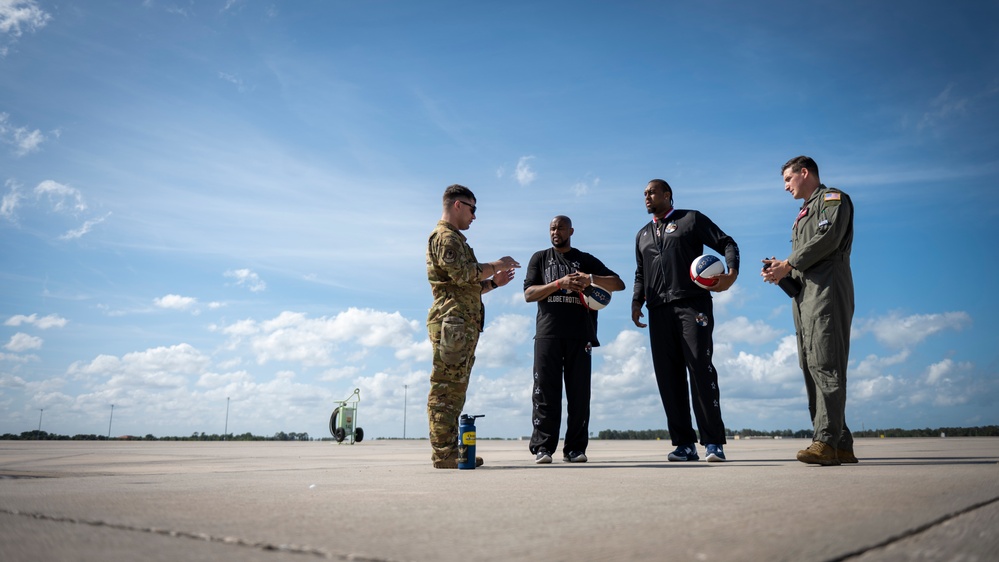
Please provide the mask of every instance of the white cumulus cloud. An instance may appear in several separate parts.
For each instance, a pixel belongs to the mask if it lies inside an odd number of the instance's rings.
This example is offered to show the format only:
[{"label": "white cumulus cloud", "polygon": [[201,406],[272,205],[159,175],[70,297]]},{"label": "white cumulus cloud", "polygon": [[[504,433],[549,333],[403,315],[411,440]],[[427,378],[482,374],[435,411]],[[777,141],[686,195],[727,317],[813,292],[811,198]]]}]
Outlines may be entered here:
[{"label": "white cumulus cloud", "polygon": [[970,315],[962,311],[953,312],[913,315],[901,317],[895,312],[884,317],[869,320],[860,326],[858,332],[863,333],[868,332],[872,333],[878,341],[884,345],[895,348],[907,348],[917,345],[933,334],[946,330],[960,330],[972,324]]},{"label": "white cumulus cloud", "polygon": [[481,334],[475,353],[477,366],[486,367],[500,367],[511,363],[516,360],[519,345],[529,340],[533,331],[533,319],[523,315],[507,314],[497,318],[489,324]]},{"label": "white cumulus cloud", "polygon": [[311,366],[326,366],[345,362],[362,360],[373,348],[394,348],[396,359],[420,359],[430,356],[420,342],[426,337],[418,322],[405,319],[401,314],[352,307],[332,317],[310,318],[302,313],[286,311],[271,319],[257,322],[251,319],[242,320],[218,329],[234,338],[233,347],[247,338],[259,364],[275,361],[289,361]]},{"label": "white cumulus cloud", "polygon": [[197,299],[193,297],[186,297],[174,294],[168,294],[166,296],[154,299],[155,305],[161,308],[180,310],[185,310],[189,309],[197,304]]},{"label": "white cumulus cloud", "polygon": [[40,329],[47,329],[55,327],[60,328],[65,327],[68,322],[68,320],[55,314],[51,314],[40,318],[37,314],[32,314],[28,316],[22,315],[15,315],[6,320],[4,324],[8,326],[12,326],[16,327],[25,324],[32,325]]},{"label": "white cumulus cloud", "polygon": [[742,315],[717,325],[713,337],[716,341],[733,342],[744,342],[756,345],[776,340],[782,335],[780,331],[760,320],[751,321]]},{"label": "white cumulus cloud", "polygon": [[8,350],[17,353],[35,349],[41,349],[43,342],[41,338],[22,333],[19,332],[13,335],[8,343],[3,347]]},{"label": "white cumulus cloud", "polygon": [[120,358],[102,354],[89,363],[77,362],[70,366],[67,374],[89,378],[104,379],[109,386],[116,387],[172,388],[183,387],[187,382],[187,375],[200,375],[210,364],[210,359],[189,344],[179,344],[174,346],[153,348],[143,351],[128,353]]}]

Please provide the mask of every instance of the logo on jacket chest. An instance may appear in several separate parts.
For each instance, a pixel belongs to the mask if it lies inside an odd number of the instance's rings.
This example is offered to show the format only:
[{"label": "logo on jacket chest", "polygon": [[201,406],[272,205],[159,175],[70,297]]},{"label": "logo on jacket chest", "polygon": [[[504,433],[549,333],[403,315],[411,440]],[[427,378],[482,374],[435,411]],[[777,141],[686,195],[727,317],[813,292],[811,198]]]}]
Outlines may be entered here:
[{"label": "logo on jacket chest", "polygon": [[674,232],[678,229],[677,223],[672,221],[663,226],[661,223],[657,225],[657,233],[661,235],[670,234]]}]

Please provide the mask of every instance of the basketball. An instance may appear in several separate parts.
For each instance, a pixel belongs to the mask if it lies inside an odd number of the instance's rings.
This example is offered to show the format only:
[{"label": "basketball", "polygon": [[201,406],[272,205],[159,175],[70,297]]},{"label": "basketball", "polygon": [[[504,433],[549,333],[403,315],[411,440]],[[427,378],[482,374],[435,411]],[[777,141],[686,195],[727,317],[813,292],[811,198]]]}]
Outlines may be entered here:
[{"label": "basketball", "polygon": [[582,291],[587,307],[592,310],[600,310],[607,306],[611,299],[611,292],[594,283]]},{"label": "basketball", "polygon": [[692,263],[690,269],[690,277],[693,282],[699,286],[706,289],[715,286],[718,282],[717,275],[725,273],[725,266],[719,258],[713,255],[707,254],[697,257]]}]

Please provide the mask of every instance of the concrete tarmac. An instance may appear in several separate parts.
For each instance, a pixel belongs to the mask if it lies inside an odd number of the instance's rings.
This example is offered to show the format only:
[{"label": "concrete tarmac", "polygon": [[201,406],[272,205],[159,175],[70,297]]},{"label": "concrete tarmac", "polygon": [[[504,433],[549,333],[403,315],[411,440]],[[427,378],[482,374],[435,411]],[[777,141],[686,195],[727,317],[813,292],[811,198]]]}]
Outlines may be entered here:
[{"label": "concrete tarmac", "polygon": [[795,452],[809,444],[801,439],[731,441],[726,447],[728,463],[667,463],[668,441],[590,441],[587,464],[564,464],[559,450],[552,465],[535,465],[524,441],[479,440],[478,451],[487,464],[475,470],[436,470],[431,467],[428,441],[374,440],[351,445],[328,442],[162,442],[0,441],[0,561],[11,562],[50,560],[105,561],[114,560],[173,561],[224,560],[280,562],[315,559],[368,561],[649,560],[736,561],[993,561],[999,553],[999,438],[862,439],[856,445],[859,464],[825,468],[795,462]]}]

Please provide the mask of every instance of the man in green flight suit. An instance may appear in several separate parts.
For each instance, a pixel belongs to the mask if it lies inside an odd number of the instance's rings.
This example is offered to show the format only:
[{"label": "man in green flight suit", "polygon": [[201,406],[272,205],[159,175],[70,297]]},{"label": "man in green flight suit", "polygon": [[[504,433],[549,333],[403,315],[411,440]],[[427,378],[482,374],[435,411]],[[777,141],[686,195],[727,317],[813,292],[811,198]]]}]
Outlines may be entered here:
[{"label": "man in green flight suit", "polygon": [[786,260],[765,259],[761,274],[765,281],[776,284],[787,275],[799,288],[792,305],[800,365],[803,371],[814,430],[812,445],[797,453],[797,460],[808,464],[835,465],[858,462],[854,452],[854,439],[845,421],[847,389],[847,370],[854,303],[854,289],[850,261],[853,238],[853,205],[849,195],[837,189],[828,187],[820,182],[817,163],[807,156],[798,156],[784,164],[781,171],[786,190],[796,199],[805,200],[792,227],[792,252]]},{"label": "man in green flight suit", "polygon": [[[428,277],[434,300],[428,314],[427,325],[433,352],[433,363],[428,400],[428,416],[434,468],[457,468],[458,450],[458,418],[464,405],[477,342],[484,325],[484,308],[481,295],[509,283],[520,264],[509,255],[493,262],[478,263],[466,238],[460,231],[468,229],[475,218],[476,200],[471,190],[455,183],[444,191],[442,217],[429,237],[426,257]],[[477,457],[475,466],[481,466],[482,460]]]}]

